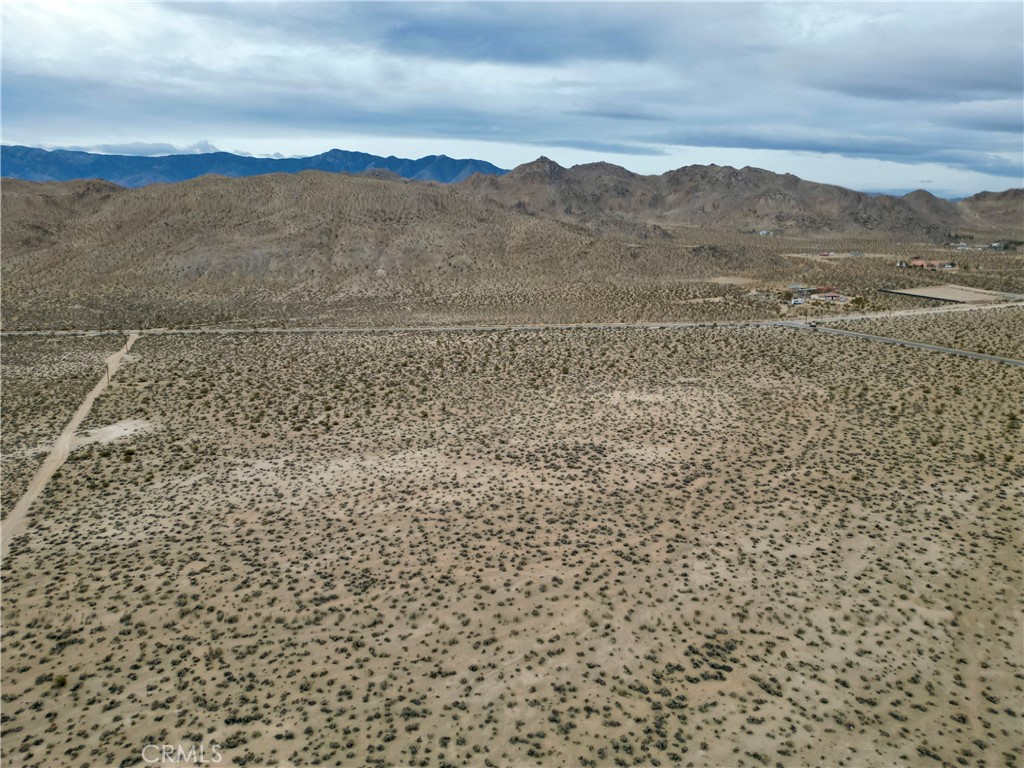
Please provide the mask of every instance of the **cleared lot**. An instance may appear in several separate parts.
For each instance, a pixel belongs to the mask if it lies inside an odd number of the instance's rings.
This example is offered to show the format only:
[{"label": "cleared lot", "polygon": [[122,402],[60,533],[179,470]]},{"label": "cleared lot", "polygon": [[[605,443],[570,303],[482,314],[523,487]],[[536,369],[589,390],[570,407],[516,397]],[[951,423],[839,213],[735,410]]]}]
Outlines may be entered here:
[{"label": "cleared lot", "polygon": [[957,303],[989,303],[1005,301],[1024,301],[1024,295],[986,290],[953,284],[901,289],[886,289],[882,292]]}]

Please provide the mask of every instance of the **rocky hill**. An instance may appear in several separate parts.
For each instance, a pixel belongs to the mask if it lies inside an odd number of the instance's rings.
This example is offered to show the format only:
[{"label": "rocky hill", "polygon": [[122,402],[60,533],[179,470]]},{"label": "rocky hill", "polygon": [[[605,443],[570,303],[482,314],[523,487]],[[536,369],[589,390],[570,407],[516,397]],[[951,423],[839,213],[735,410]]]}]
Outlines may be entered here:
[{"label": "rocky hill", "polygon": [[980,222],[982,227],[993,227],[1015,233],[1020,237],[1024,226],[1024,189],[1013,189],[1003,192],[983,192],[960,201],[958,207],[971,223]]},{"label": "rocky hill", "polygon": [[[458,187],[315,172],[230,179],[209,176],[176,184],[129,189],[100,181],[45,183],[4,180],[2,197],[4,322],[55,311],[59,305],[107,314],[114,306],[159,325],[163,316],[178,323],[196,306],[195,317],[219,316],[260,304],[319,301],[331,296],[394,296],[410,291],[469,282],[545,280],[583,272],[596,241],[583,227],[488,205]],[[89,327],[89,318],[77,316],[75,321]],[[607,268],[610,258],[596,259]]]},{"label": "rocky hill", "polygon": [[761,169],[692,165],[657,176],[641,176],[605,162],[564,168],[543,156],[499,178],[474,177],[466,183],[475,193],[507,207],[557,218],[637,223],[663,228],[674,225],[727,227],[756,230],[861,234],[881,233],[926,236],[937,240],[964,227],[991,230],[1024,227],[1023,206],[1018,189],[988,197],[976,196],[956,205],[920,189],[902,197],[866,194],[836,186],[809,182],[789,174],[779,174]]},{"label": "rocky hill", "polygon": [[[237,179],[207,176],[179,183],[127,188],[100,180],[42,183],[5,179],[2,184],[3,320],[5,328],[147,326],[275,319],[286,323],[313,316],[362,323],[361,306],[387,307],[388,316],[372,315],[372,322],[407,324],[416,301],[431,303],[431,317],[461,317],[453,307],[474,305],[477,317],[495,318],[496,307],[521,320],[566,303],[573,290],[584,307],[573,316],[592,317],[592,307],[618,306],[613,317],[660,316],[685,297],[704,297],[696,283],[736,274],[828,280],[799,272],[780,255],[789,251],[835,246],[837,239],[860,238],[877,244],[909,239],[927,246],[954,231],[1011,238],[1006,224],[1022,220],[1020,192],[980,195],[955,204],[919,191],[903,197],[876,197],[754,169],[691,166],[652,178],[601,163],[565,169],[542,157],[499,178],[477,175],[453,185],[411,181],[379,168],[356,175],[315,172],[263,175]],[[750,234],[761,228],[773,229],[788,242]],[[641,284],[646,294],[630,293]]]}]

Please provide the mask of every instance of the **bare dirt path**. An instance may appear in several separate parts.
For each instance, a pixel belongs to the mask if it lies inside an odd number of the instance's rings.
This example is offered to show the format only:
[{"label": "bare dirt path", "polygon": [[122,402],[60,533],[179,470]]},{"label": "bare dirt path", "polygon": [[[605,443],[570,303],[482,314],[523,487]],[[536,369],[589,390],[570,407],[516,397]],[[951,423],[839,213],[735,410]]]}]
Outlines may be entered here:
[{"label": "bare dirt path", "polygon": [[88,415],[95,400],[108,387],[110,378],[117,370],[123,358],[139,337],[139,333],[131,333],[128,337],[125,346],[106,359],[106,371],[92,390],[87,395],[61,434],[55,442],[48,455],[36,473],[23,496],[8,516],[0,525],[0,557],[6,556],[12,538],[19,533],[25,522],[29,509],[55,473],[66,461],[80,425]]}]

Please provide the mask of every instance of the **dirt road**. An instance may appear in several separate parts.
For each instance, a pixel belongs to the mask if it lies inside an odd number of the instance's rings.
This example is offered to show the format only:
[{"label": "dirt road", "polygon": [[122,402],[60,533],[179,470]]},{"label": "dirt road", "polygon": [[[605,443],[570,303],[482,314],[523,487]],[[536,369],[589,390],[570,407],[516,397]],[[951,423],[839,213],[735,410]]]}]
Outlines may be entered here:
[{"label": "dirt road", "polygon": [[815,326],[798,322],[786,322],[775,324],[798,329],[809,330],[829,334],[838,335],[918,349],[937,352],[974,359],[1000,363],[1017,367],[1024,367],[1024,361],[967,350],[951,348],[927,343],[863,333],[821,325]]},{"label": "dirt road", "polygon": [[6,556],[9,549],[11,539],[18,534],[26,521],[29,509],[55,473],[64,463],[68,456],[78,428],[88,415],[95,400],[108,387],[110,378],[117,370],[123,358],[138,338],[139,334],[133,333],[128,336],[125,346],[106,359],[106,371],[94,387],[85,398],[61,434],[57,439],[46,458],[32,479],[25,493],[8,516],[0,525],[0,557]]}]

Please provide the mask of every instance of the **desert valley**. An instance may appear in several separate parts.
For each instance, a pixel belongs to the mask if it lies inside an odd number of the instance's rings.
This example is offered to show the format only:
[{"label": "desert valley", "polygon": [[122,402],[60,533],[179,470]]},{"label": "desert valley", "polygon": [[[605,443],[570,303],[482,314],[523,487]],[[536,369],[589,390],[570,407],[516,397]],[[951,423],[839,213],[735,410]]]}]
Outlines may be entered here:
[{"label": "desert valley", "polygon": [[201,178],[129,189],[101,180],[2,182],[3,765],[89,768],[147,765],[147,745],[175,745],[223,766],[1021,766],[1024,762],[1021,513],[1024,495],[1024,190],[980,194],[954,203],[920,191],[901,197],[869,195],[751,168],[694,166],[646,177],[603,162],[565,169],[544,157],[501,176],[476,174],[448,186],[378,171]]}]

